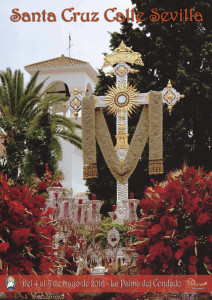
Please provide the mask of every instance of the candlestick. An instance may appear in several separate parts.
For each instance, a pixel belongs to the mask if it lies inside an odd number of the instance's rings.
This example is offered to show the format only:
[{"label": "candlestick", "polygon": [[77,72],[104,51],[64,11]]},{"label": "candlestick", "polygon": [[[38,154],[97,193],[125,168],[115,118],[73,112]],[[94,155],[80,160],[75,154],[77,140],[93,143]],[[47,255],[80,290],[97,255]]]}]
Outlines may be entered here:
[{"label": "candlestick", "polygon": [[84,218],[85,225],[87,223],[88,217],[88,213],[89,212],[85,211]]},{"label": "candlestick", "polygon": [[[92,220],[95,220],[96,218],[96,203],[92,203]],[[92,194],[92,200],[95,201],[96,201],[96,194]]]},{"label": "candlestick", "polygon": [[[132,201],[130,204],[130,211],[129,216],[129,220],[132,220],[133,222],[134,218],[134,204]],[[132,197],[131,199],[133,199]],[[134,194],[133,195],[134,197]]]}]

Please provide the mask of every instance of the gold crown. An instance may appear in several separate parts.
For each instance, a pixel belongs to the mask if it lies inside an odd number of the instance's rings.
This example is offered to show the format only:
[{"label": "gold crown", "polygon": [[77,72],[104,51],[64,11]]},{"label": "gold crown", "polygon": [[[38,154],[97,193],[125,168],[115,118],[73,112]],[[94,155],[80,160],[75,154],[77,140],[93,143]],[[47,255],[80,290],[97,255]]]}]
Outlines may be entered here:
[{"label": "gold crown", "polygon": [[137,52],[135,52],[130,48],[125,45],[123,41],[122,41],[118,48],[117,48],[110,54],[106,55],[104,59],[104,63],[102,68],[115,65],[116,64],[120,62],[127,62],[132,64],[136,64],[142,66],[144,66],[141,56],[141,54]]}]

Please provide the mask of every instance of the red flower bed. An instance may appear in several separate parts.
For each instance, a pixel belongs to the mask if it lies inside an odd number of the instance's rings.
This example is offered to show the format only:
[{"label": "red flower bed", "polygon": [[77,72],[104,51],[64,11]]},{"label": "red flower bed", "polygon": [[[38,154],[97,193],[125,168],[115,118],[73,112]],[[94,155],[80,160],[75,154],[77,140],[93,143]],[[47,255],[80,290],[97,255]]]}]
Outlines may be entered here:
[{"label": "red flower bed", "polygon": [[36,190],[32,189],[25,185],[19,186],[9,186],[5,177],[1,173],[0,178],[0,259],[2,263],[2,267],[1,274],[39,274],[53,274],[56,270],[56,262],[54,246],[54,236],[56,231],[49,217],[50,209],[45,213],[44,210],[46,200],[44,196],[38,193]]},{"label": "red flower bed", "polygon": [[183,170],[179,171],[175,174],[170,173],[166,181],[161,184],[155,183],[153,187],[148,187],[145,192],[145,196],[140,202],[143,212],[142,218],[135,224],[135,230],[130,233],[135,233],[138,237],[138,242],[131,247],[140,254],[138,264],[141,274],[211,274],[212,268],[211,258],[212,252],[211,244],[212,240],[212,173],[204,174],[203,169],[196,170],[194,167],[187,167],[184,165]]}]

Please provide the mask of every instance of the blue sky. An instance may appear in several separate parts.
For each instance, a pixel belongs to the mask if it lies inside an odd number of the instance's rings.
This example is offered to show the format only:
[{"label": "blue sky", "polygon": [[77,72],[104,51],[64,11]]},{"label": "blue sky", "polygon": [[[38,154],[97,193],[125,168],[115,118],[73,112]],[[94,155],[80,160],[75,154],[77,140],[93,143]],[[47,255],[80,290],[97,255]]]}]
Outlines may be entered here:
[{"label": "blue sky", "polygon": [[[13,69],[20,69],[24,72],[24,66],[36,62],[64,55],[68,56],[68,36],[70,32],[72,38],[71,57],[87,61],[96,69],[101,67],[103,62],[103,57],[102,53],[106,52],[110,53],[109,46],[110,36],[109,32],[119,31],[120,27],[120,23],[116,21],[112,22],[107,22],[104,18],[104,12],[109,8],[117,7],[117,11],[124,13],[127,8],[132,8],[131,0],[109,0],[105,1],[95,0],[37,0],[0,0],[0,34],[1,38],[0,57],[0,70],[5,70],[7,66]],[[45,9],[46,12],[54,12],[57,18],[57,22],[12,22],[10,19],[13,8],[18,8],[20,13],[27,12],[41,12]],[[100,21],[96,22],[81,22],[80,20],[76,22],[66,22],[62,19],[61,14],[64,9],[74,7],[74,12],[99,12]],[[25,81],[29,80],[29,75],[25,72]],[[72,16],[67,12],[67,17]],[[111,11],[110,17],[114,16]]]}]

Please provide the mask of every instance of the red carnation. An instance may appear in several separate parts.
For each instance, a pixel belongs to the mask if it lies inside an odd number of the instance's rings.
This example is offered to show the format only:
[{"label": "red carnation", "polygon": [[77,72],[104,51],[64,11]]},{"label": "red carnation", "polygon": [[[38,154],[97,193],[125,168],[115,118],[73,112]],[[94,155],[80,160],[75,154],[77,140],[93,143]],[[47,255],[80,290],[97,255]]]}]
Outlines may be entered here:
[{"label": "red carnation", "polygon": [[46,182],[45,181],[41,181],[36,188],[38,191],[46,191],[46,190],[48,186]]},{"label": "red carnation", "polygon": [[35,207],[40,208],[44,208],[45,206],[46,198],[42,195],[35,195],[33,198],[33,203]]},{"label": "red carnation", "polygon": [[141,261],[145,259],[146,256],[144,255],[140,255],[139,257],[139,261],[140,259]]},{"label": "red carnation", "polygon": [[18,187],[13,186],[13,187],[10,188],[9,195],[10,200],[15,200],[19,199],[20,192]]},{"label": "red carnation", "polygon": [[8,242],[2,242],[0,245],[0,252],[5,253],[9,247],[10,246]]},{"label": "red carnation", "polygon": [[197,226],[200,226],[206,223],[210,220],[210,218],[207,212],[203,213],[201,213],[197,219],[196,222]]},{"label": "red carnation", "polygon": [[196,256],[190,256],[189,261],[192,265],[196,265],[196,264],[198,260]]},{"label": "red carnation", "polygon": [[155,201],[154,206],[154,211],[156,214],[160,214],[162,213],[163,215],[166,209],[166,206],[165,201],[161,200],[162,199],[157,199],[157,201]]},{"label": "red carnation", "polygon": [[189,265],[188,268],[189,268],[189,272],[192,274],[198,273],[197,272],[197,270],[195,266],[193,265]]},{"label": "red carnation", "polygon": [[203,206],[207,209],[211,209],[212,207],[212,197],[206,197],[203,201]]},{"label": "red carnation", "polygon": [[194,167],[187,167],[183,175],[185,181],[187,181],[191,178],[195,176],[197,171],[196,170]]},{"label": "red carnation", "polygon": [[33,267],[33,265],[30,261],[26,260],[23,262],[22,263],[22,264],[25,269],[29,275],[34,275],[34,273],[32,269]]},{"label": "red carnation", "polygon": [[150,246],[149,253],[153,255],[154,256],[160,256],[161,254],[164,250],[164,243],[162,242],[160,242],[154,245]]},{"label": "red carnation", "polygon": [[154,225],[153,225],[151,229],[148,229],[148,235],[147,233],[148,237],[156,236],[155,235],[162,231],[162,227],[158,224]]},{"label": "red carnation", "polygon": [[152,207],[153,205],[152,201],[148,198],[143,198],[139,204],[142,206],[143,213],[147,213]]},{"label": "red carnation", "polygon": [[4,175],[2,174],[1,173],[1,178],[0,179],[2,186],[3,190],[7,190],[8,186],[8,184],[6,179]]},{"label": "red carnation", "polygon": [[12,203],[13,207],[13,212],[17,214],[18,214],[18,215],[23,217],[24,214],[26,209],[25,208],[22,204],[23,203],[18,203],[17,201],[13,201]]},{"label": "red carnation", "polygon": [[184,253],[184,249],[181,248],[177,250],[175,254],[175,258],[178,260],[180,260]]},{"label": "red carnation", "polygon": [[196,198],[191,199],[193,198],[187,200],[187,203],[185,204],[184,205],[185,212],[186,214],[193,213],[199,208],[199,197],[194,197]]},{"label": "red carnation", "polygon": [[176,227],[176,223],[173,217],[165,216],[163,216],[160,221],[160,225],[161,225],[163,230],[166,231],[168,230],[173,229]]},{"label": "red carnation", "polygon": [[164,249],[164,254],[168,260],[172,259],[173,258],[173,254],[172,250],[170,246],[169,246],[165,248]]},{"label": "red carnation", "polygon": [[46,259],[48,258],[42,257],[41,258],[41,262],[39,267],[40,271],[44,274],[46,274],[50,273],[50,269],[52,268],[52,263],[51,263]]},{"label": "red carnation", "polygon": [[49,214],[50,216],[53,212],[53,208],[50,207],[49,206],[45,212],[42,212],[42,215],[48,217],[49,217]]},{"label": "red carnation", "polygon": [[145,262],[148,264],[154,261],[155,260],[155,256],[151,255],[150,255],[146,257]]},{"label": "red carnation", "polygon": [[[212,192],[212,176],[208,182],[208,185],[207,185],[210,192]],[[210,174],[212,173],[208,174],[210,177],[211,175]]]},{"label": "red carnation", "polygon": [[204,260],[206,263],[207,264],[208,264],[210,263],[210,259],[207,255],[206,257],[205,255]]},{"label": "red carnation", "polygon": [[30,229],[28,228],[22,228],[18,229],[14,231],[13,231],[12,235],[12,239],[14,243],[18,246],[21,246],[26,243],[27,240],[30,232]]},{"label": "red carnation", "polygon": [[194,245],[194,241],[195,241],[194,237],[190,235],[191,236],[189,236],[184,239],[178,241],[180,242],[178,242],[180,247],[186,249],[190,247],[193,247]]},{"label": "red carnation", "polygon": [[45,234],[48,235],[52,236],[51,237],[55,235],[57,231],[54,227],[55,226],[49,225],[47,227],[46,225],[46,230]]},{"label": "red carnation", "polygon": [[167,197],[171,197],[174,202],[176,201],[175,199],[179,197],[181,197],[182,189],[182,188],[178,183],[177,181],[170,181],[165,189]]},{"label": "red carnation", "polygon": [[12,264],[13,265],[9,265],[8,270],[8,275],[14,275],[18,274],[19,269],[18,268],[18,267]]}]

